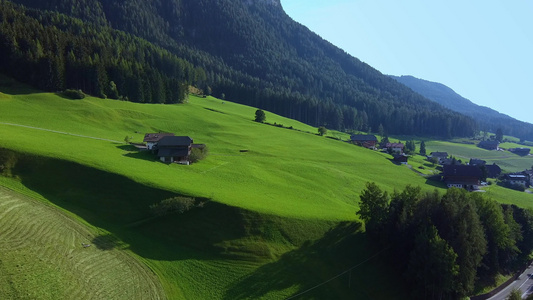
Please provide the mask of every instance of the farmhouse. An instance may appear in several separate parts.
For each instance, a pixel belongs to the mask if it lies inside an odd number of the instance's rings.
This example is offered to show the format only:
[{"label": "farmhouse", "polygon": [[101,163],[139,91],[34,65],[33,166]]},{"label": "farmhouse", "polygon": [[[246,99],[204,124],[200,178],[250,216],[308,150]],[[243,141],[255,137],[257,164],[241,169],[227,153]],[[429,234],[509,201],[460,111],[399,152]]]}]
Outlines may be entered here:
[{"label": "farmhouse", "polygon": [[386,146],[387,149],[392,152],[401,153],[399,154],[403,153],[404,145],[403,143],[387,143]]},{"label": "farmhouse", "polygon": [[162,162],[171,163],[175,162],[188,165],[189,163],[189,158],[193,142],[192,138],[185,136],[165,136],[158,141],[157,148],[157,155]]},{"label": "farmhouse", "polygon": [[521,156],[525,156],[529,155],[531,149],[529,148],[512,148],[507,150],[513,153]]},{"label": "farmhouse", "polygon": [[507,182],[508,182],[512,185],[520,185],[525,187],[529,186],[529,180],[527,175],[521,174],[509,174],[505,176]]},{"label": "farmhouse", "polygon": [[427,157],[432,158],[434,157],[438,159],[438,164],[443,164],[443,163],[448,157],[448,153],[446,152],[431,152],[429,156]]},{"label": "farmhouse", "polygon": [[407,165],[408,163],[408,156],[404,154],[400,155],[394,155],[393,161],[394,161],[401,164]]},{"label": "farmhouse", "polygon": [[491,140],[487,141],[481,141],[478,145],[478,147],[489,150],[498,150],[499,144],[499,142],[498,141],[494,141]]},{"label": "farmhouse", "polygon": [[443,167],[443,180],[446,184],[448,188],[455,187],[459,188],[463,188],[471,191],[479,189],[480,180],[483,175],[481,170],[478,166],[460,165],[447,165]]},{"label": "farmhouse", "polygon": [[350,137],[350,142],[353,144],[367,148],[372,149],[374,149],[377,143],[377,139],[375,135],[370,135],[352,134]]},{"label": "farmhouse", "polygon": [[487,177],[490,178],[495,178],[499,177],[502,171],[500,167],[494,163],[495,164],[489,165],[485,165],[485,167],[487,171]]},{"label": "farmhouse", "polygon": [[146,133],[144,137],[143,142],[146,143],[147,149],[150,150],[154,150],[154,148],[163,137],[170,136],[174,136],[174,133]]},{"label": "farmhouse", "polygon": [[484,160],[473,158],[471,158],[469,162],[469,165],[476,166],[481,166],[486,165],[486,161]]}]

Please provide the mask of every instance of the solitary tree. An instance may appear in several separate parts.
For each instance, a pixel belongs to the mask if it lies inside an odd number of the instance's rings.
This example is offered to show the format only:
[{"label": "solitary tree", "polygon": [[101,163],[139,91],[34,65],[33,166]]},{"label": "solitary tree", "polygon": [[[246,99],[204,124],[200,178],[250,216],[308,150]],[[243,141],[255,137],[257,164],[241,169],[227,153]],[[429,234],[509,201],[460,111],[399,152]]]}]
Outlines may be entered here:
[{"label": "solitary tree", "polygon": [[501,128],[498,128],[496,132],[496,136],[495,138],[498,142],[502,142],[503,140],[503,133]]},{"label": "solitary tree", "polygon": [[266,116],[263,110],[258,109],[255,113],[255,121],[258,122],[262,123],[266,120]]},{"label": "solitary tree", "polygon": [[426,146],[424,141],[421,141],[420,148],[419,154],[420,153],[422,155],[426,155]]},{"label": "solitary tree", "polygon": [[318,128],[318,132],[320,136],[322,136],[326,134],[327,132],[327,128],[323,126],[321,126]]},{"label": "solitary tree", "polygon": [[381,122],[378,128],[378,133],[380,137],[383,137],[384,135],[385,130],[384,129],[383,124],[382,126]]}]

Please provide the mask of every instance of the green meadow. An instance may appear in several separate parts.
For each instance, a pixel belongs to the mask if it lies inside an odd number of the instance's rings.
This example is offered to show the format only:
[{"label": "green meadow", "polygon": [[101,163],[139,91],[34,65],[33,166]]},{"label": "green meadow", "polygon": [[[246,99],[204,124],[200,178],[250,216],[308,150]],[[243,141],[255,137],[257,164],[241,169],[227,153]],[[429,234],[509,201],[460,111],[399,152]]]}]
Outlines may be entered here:
[{"label": "green meadow", "polygon": [[[0,253],[0,268],[12,275],[0,277],[0,282],[10,282],[11,289],[0,289],[0,295],[10,295],[39,288],[39,281],[54,283],[55,289],[39,298],[52,299],[51,293],[68,294],[68,288],[61,288],[62,282],[72,280],[85,284],[76,272],[67,272],[70,258],[53,256],[67,251],[80,255],[91,253],[87,258],[75,256],[94,267],[91,271],[107,283],[107,263],[139,269],[127,284],[143,280],[147,268],[156,274],[158,280],[130,298],[211,299],[279,299],[305,292],[302,298],[313,299],[335,298],[378,299],[404,298],[408,293],[388,267],[384,258],[393,253],[373,248],[355,214],[360,193],[367,181],[374,181],[390,193],[409,184],[422,186],[426,190],[444,190],[441,184],[429,181],[425,177],[435,174],[435,168],[420,156],[413,157],[410,167],[393,164],[390,155],[358,147],[336,139],[348,137],[344,134],[329,131],[328,136],[318,136],[316,128],[266,112],[267,122],[281,127],[253,122],[255,108],[213,98],[190,97],[188,103],[176,105],[149,105],[88,97],[82,100],[71,100],[52,93],[41,93],[19,85],[11,85],[0,90],[0,158],[3,162],[0,181],[6,205],[0,204],[0,220],[5,228],[18,224],[30,224],[14,228],[10,236],[22,235],[37,239],[38,243],[27,242],[25,252],[40,246],[39,234],[46,233],[62,250],[43,253],[45,261],[59,261],[61,266],[51,273],[46,273],[40,256],[19,256],[22,252]],[[189,166],[163,164],[148,152],[140,152],[123,141],[126,136],[139,143],[146,132],[173,132],[178,135],[186,135],[210,148],[206,159]],[[149,206],[176,195],[192,197],[203,204],[186,213],[153,217]],[[485,193],[498,201],[532,207],[532,195],[515,192],[493,185]],[[45,211],[38,222],[50,224],[38,230],[25,215],[28,204],[15,215],[11,215],[12,200],[34,202]],[[427,143],[428,151],[448,151],[456,156],[481,153],[473,147],[437,141]],[[20,262],[29,265],[24,274],[36,273],[30,286],[16,271]],[[94,246],[81,248],[82,235]],[[0,245],[12,242],[0,235]],[[63,229],[53,224],[66,223]],[[105,295],[104,289],[94,295]],[[129,298],[116,295],[107,298]]]},{"label": "green meadow", "polygon": [[[212,98],[190,97],[189,103],[180,105],[149,105],[92,98],[76,101],[61,98],[53,94],[4,95],[0,101],[2,105],[0,131],[3,147],[27,153],[68,160],[109,172],[123,175],[137,182],[182,194],[208,198],[215,201],[260,212],[291,217],[333,220],[354,220],[358,195],[366,181],[376,181],[389,190],[410,184],[423,185],[425,179],[401,166],[393,165],[387,156],[339,141],[316,135],[316,129],[300,123],[267,113],[267,122],[293,126],[293,130],[257,123],[252,120],[256,109]],[[147,153],[139,153],[122,142],[125,136],[133,137],[133,142],[141,142],[145,133],[158,131],[187,135],[209,147],[209,156],[202,162],[188,166],[163,164]],[[7,123],[59,131],[67,134],[11,125]],[[87,136],[116,141],[92,139]]]},{"label": "green meadow", "polygon": [[[143,299],[161,299],[165,297],[158,279],[146,266],[117,247],[110,247],[105,237],[106,233],[96,230],[90,226],[77,222],[58,209],[6,189],[0,187],[0,294],[3,299],[66,299],[70,298],[97,299],[115,299],[120,298]],[[83,247],[82,243],[90,246]]]},{"label": "green meadow", "polygon": [[[492,151],[483,149],[478,147],[474,144],[455,143],[443,141],[430,141],[426,143],[427,153],[436,152],[448,152],[448,154],[452,155],[466,163],[472,158],[476,158],[486,160],[488,164],[496,163],[501,167],[504,172],[513,172],[522,171],[526,169],[531,169],[533,165],[533,156],[520,156],[507,151]],[[506,149],[520,147],[526,147],[512,143],[503,143],[499,146]]]}]

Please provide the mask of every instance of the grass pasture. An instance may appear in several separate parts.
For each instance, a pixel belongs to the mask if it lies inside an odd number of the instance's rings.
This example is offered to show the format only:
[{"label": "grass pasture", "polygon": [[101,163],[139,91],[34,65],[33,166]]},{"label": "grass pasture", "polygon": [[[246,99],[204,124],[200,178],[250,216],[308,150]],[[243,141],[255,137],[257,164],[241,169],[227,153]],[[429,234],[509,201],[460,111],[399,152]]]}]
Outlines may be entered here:
[{"label": "grass pasture", "polygon": [[[480,148],[472,144],[463,144],[440,141],[428,141],[426,144],[428,154],[432,152],[448,152],[448,154],[452,155],[466,163],[472,158],[476,158],[486,160],[488,164],[496,163],[501,167],[504,172],[512,172],[521,171],[532,168],[533,162],[533,156],[527,156],[523,157],[506,151],[491,151]],[[501,145],[501,147],[505,146],[509,148],[516,147],[524,147],[517,144],[506,143]]]},{"label": "grass pasture", "polygon": [[[101,239],[118,251],[125,250],[135,258],[147,264],[158,276],[168,298],[173,299],[275,299],[286,298],[327,280],[345,270],[349,266],[358,265],[369,258],[374,258],[359,266],[351,276],[345,275],[320,288],[306,294],[306,298],[321,299],[327,297],[369,299],[389,299],[394,295],[405,293],[387,268],[382,257],[373,257],[379,249],[371,248],[358,223],[290,218],[249,211],[211,201],[182,215],[170,215],[153,219],[149,213],[149,205],[174,195],[167,191],[159,190],[139,184],[125,177],[66,161],[24,154],[15,153],[16,163],[9,172],[14,179],[0,177],[0,184],[32,197],[36,197],[71,211],[83,222],[102,229]],[[387,290],[372,286],[372,282],[379,282],[387,278]],[[351,278],[352,290],[347,289],[347,284]]]},{"label": "grass pasture", "polygon": [[[188,103],[177,105],[141,104],[88,97],[82,100],[70,100],[51,93],[42,93],[12,84],[0,93],[0,170],[6,177],[0,177],[0,184],[39,201],[40,205],[49,212],[40,214],[45,218],[52,213],[65,217],[64,209],[75,219],[64,221],[78,232],[61,234],[56,244],[76,254],[96,251],[93,255],[110,255],[101,266],[117,257],[127,260],[116,267],[126,268],[130,259],[152,269],[169,299],[281,299],[303,292],[334,277],[352,266],[358,267],[301,297],[307,299],[381,299],[402,298],[409,293],[384,261],[383,256],[394,255],[381,249],[374,249],[364,235],[355,215],[360,192],[369,180],[390,192],[408,184],[421,186],[426,190],[433,190],[437,185],[426,184],[425,175],[434,174],[434,168],[417,155],[411,161],[412,167],[393,164],[390,155],[365,149],[316,134],[316,128],[266,112],[267,122],[292,126],[294,130],[253,122],[255,108],[216,99],[191,96]],[[188,166],[162,164],[148,153],[141,153],[123,142],[125,136],[132,137],[132,142],[141,142],[145,132],[173,132],[179,135],[187,135],[209,147],[209,155],[204,161]],[[149,210],[150,205],[175,195],[190,196],[207,201],[203,207],[181,214],[153,217]],[[10,257],[0,257],[0,270],[12,275],[0,277],[0,285],[13,282],[17,289],[0,288],[0,294],[13,295],[19,291],[33,292],[34,287],[16,275],[18,266],[4,262],[30,259],[22,254],[7,252]],[[40,255],[31,258],[41,278],[51,282],[50,288],[63,293],[57,286],[74,278],[67,261],[52,272],[41,271]],[[491,186],[487,194],[502,202],[510,201],[529,208],[527,194],[515,195],[498,186]],[[106,249],[76,247],[78,233]],[[22,220],[0,219],[8,230],[23,230]],[[450,143],[427,142],[428,151],[453,151],[439,148],[456,146]],[[57,217],[41,222],[52,227],[63,219]],[[9,218],[24,217],[10,213],[27,206],[12,208],[8,202]],[[128,296],[123,298],[158,298],[147,294]],[[456,148],[468,155],[478,149]],[[36,225],[26,236],[42,231]],[[11,241],[0,236],[0,244]],[[55,257],[45,258],[45,262],[55,261]],[[330,137],[344,136],[331,132]]]},{"label": "grass pasture", "polygon": [[[109,248],[98,232],[81,225],[55,208],[0,187],[0,294],[3,299],[72,299],[76,298],[89,299],[160,299],[165,298],[157,278],[146,266],[119,250]],[[92,244],[84,249],[81,243]]]},{"label": "grass pasture", "polygon": [[[424,185],[425,179],[401,166],[396,166],[382,154],[314,134],[315,128],[267,112],[267,121],[294,127],[297,131],[253,122],[254,108],[210,98],[191,97],[187,105],[150,105],[91,98],[75,101],[65,99],[49,93],[13,95],[2,101],[0,136],[4,147],[23,152],[69,160],[112,173],[121,174],[137,182],[182,194],[200,196],[227,204],[265,213],[290,217],[332,220],[353,220],[359,193],[367,181],[375,181],[389,191],[409,184]],[[189,135],[198,143],[208,144],[210,155],[202,162],[189,166],[167,165],[133,151],[121,143],[87,138],[87,136],[122,142],[126,135],[133,136],[133,141],[140,142],[145,132],[174,132],[179,135]],[[70,133],[71,135],[25,127],[13,126],[6,123],[29,126]]]}]

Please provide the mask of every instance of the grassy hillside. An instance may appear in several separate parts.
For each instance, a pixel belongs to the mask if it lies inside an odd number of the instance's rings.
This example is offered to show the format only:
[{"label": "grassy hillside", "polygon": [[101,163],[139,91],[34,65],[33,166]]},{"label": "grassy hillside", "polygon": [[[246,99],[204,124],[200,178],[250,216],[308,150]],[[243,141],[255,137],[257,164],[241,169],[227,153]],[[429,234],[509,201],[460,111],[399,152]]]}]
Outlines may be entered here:
[{"label": "grassy hillside", "polygon": [[[74,298],[93,299],[115,299],[120,298],[143,299],[160,299],[165,297],[157,277],[144,265],[120,250],[121,246],[112,249],[106,241],[106,233],[80,224],[53,207],[20,195],[0,187],[0,295],[2,299],[70,299]],[[91,244],[91,247],[83,247],[82,243]]]},{"label": "grassy hillside", "polygon": [[[391,254],[369,245],[355,216],[359,194],[367,181],[374,181],[387,190],[401,189],[408,184],[419,185],[428,190],[435,188],[409,167],[392,164],[388,155],[354,146],[334,139],[318,136],[315,128],[267,112],[267,122],[292,126],[294,130],[252,122],[256,109],[213,98],[190,97],[189,102],[181,105],[150,105],[92,98],[70,100],[51,93],[42,93],[17,85],[0,90],[0,146],[1,172],[9,178],[0,177],[0,185],[70,211],[74,223],[94,226],[102,234],[91,236],[91,243],[103,242],[108,251],[124,250],[139,261],[145,263],[156,273],[167,296],[173,299],[279,299],[303,292],[355,266],[354,270],[306,294],[303,298],[318,299],[330,298],[383,299],[400,298],[408,293],[382,258]],[[192,137],[196,143],[206,143],[211,151],[207,159],[189,166],[163,164],[148,153],[141,153],[123,142],[125,136],[132,137],[134,142],[140,142],[145,132],[171,132]],[[205,204],[186,213],[153,218],[149,206],[176,195],[194,196]],[[488,194],[499,200],[530,206],[525,193],[510,194],[503,188],[492,186]],[[418,158],[416,168],[426,163]],[[36,265],[38,257],[30,257]],[[14,266],[5,269],[13,273]]]},{"label": "grassy hillside", "polygon": [[[13,178],[0,177],[0,184],[32,197],[38,198],[71,211],[85,223],[100,229],[97,237],[86,237],[91,243],[100,245],[105,250],[125,250],[141,261],[149,265],[159,278],[168,298],[175,299],[252,299],[263,297],[267,299],[286,298],[327,280],[352,266],[357,266],[352,275],[347,274],[305,295],[309,298],[320,299],[333,295],[337,298],[388,299],[394,295],[405,293],[384,262],[383,257],[388,254],[370,246],[362,232],[359,223],[288,218],[258,213],[224,205],[211,201],[187,213],[153,218],[148,209],[149,205],[175,195],[169,192],[139,184],[122,176],[87,167],[71,162],[2,150],[0,155],[4,160],[5,172]],[[387,280],[390,284],[384,291],[372,283]],[[30,256],[25,258],[31,266],[36,264],[39,257]],[[35,279],[46,283],[46,277],[37,272]],[[351,290],[347,289],[345,284],[350,280]],[[12,265],[5,270],[13,270]]]},{"label": "grassy hillside", "polygon": [[[69,160],[114,173],[122,174],[138,182],[183,194],[205,197],[227,204],[266,213],[302,218],[316,218],[330,220],[353,220],[359,192],[366,181],[377,181],[389,190],[409,184],[423,184],[425,180],[403,167],[394,165],[382,154],[316,135],[316,129],[272,114],[267,113],[267,122],[278,123],[312,133],[290,130],[253,122],[254,108],[210,98],[203,99],[191,96],[189,103],[182,105],[147,105],[91,98],[75,101],[62,98],[52,94],[41,93],[13,95],[4,94],[0,100],[3,109],[0,113],[0,136],[4,147],[24,152]],[[145,154],[139,154],[121,142],[125,136],[133,136],[133,141],[140,142],[145,132],[171,132],[192,137],[196,143],[207,144],[211,153],[206,160],[192,166],[166,165]],[[83,137],[11,125],[7,123],[25,125],[79,135]],[[117,142],[87,138],[87,136],[113,140]]]},{"label": "grassy hillside", "polygon": [[[0,132],[4,174],[14,179],[2,179],[1,184],[24,194],[48,201],[71,212],[82,220],[108,234],[103,238],[111,248],[125,250],[149,266],[158,276],[167,296],[174,299],[204,299],[285,298],[325,281],[350,267],[358,265],[352,274],[347,274],[305,295],[310,298],[323,298],[333,295],[337,298],[386,299],[404,292],[382,259],[368,243],[357,223],[339,222],[354,220],[359,191],[367,180],[380,180],[390,189],[413,180],[423,185],[424,179],[404,167],[394,165],[384,155],[314,134],[317,129],[267,113],[267,122],[293,126],[293,130],[252,122],[255,109],[212,98],[193,98],[185,105],[146,105],[92,98],[76,101],[15,86],[0,93]],[[193,137],[195,142],[207,144],[211,152],[206,160],[192,166],[166,165],[145,153],[138,153],[122,142],[126,135],[133,136],[133,141],[141,141],[144,132],[169,131]],[[205,206],[182,215],[172,215],[153,219],[148,206],[177,194],[186,194],[211,200]],[[371,283],[382,281],[391,282],[386,290]],[[392,175],[382,180],[383,174]],[[346,289],[349,278],[351,289]]]}]

